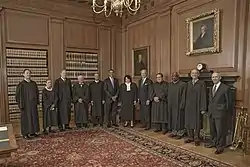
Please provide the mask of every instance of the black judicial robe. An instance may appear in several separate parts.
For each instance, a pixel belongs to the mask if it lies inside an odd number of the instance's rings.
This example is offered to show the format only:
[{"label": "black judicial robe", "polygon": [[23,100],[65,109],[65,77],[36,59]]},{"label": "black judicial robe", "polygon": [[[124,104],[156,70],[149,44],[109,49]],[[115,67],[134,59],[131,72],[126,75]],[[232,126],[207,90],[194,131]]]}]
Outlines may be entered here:
[{"label": "black judicial robe", "polygon": [[[167,109],[168,109],[167,105],[168,95],[168,83],[164,81],[160,83],[156,82],[155,82],[152,87],[152,93],[151,97],[152,105],[151,117],[152,123],[167,123],[168,121],[168,113]],[[158,97],[159,98],[159,102],[155,102],[154,99],[154,97]]]},{"label": "black judicial robe", "polygon": [[[75,119],[75,123],[78,124],[83,124],[81,123],[87,124],[88,122],[88,117],[89,99],[89,86],[86,84],[80,84],[78,83],[73,86],[73,99],[74,105]],[[81,98],[84,101],[81,103],[77,101]]]},{"label": "black judicial robe", "polygon": [[55,106],[55,95],[54,90],[49,90],[45,88],[44,88],[42,92],[42,98],[43,114],[44,118],[43,119],[43,126],[44,130],[48,127],[57,126],[58,122],[57,121],[57,111],[55,107],[54,106],[54,110],[51,110],[51,106],[54,104]]},{"label": "black judicial robe", "polygon": [[16,89],[16,101],[18,104],[19,109],[20,107],[21,117],[21,133],[24,137],[25,136],[29,134],[34,134],[37,132],[39,132],[39,119],[38,114],[37,105],[39,105],[39,93],[38,88],[36,82],[32,81],[28,82],[24,80],[18,84],[18,85]]},{"label": "black judicial robe", "polygon": [[193,85],[192,81],[189,81],[187,84],[186,102],[185,111],[185,127],[188,129],[194,129],[199,130],[201,129],[202,119],[201,113],[202,111],[206,111],[207,107],[207,103],[206,86],[204,81],[199,80]]},{"label": "black judicial robe", "polygon": [[179,131],[184,129],[185,113],[184,114],[186,95],[186,83],[181,81],[176,82],[178,83],[173,83],[173,82],[168,85],[168,109],[169,117],[168,115],[169,123],[168,121],[169,130]]},{"label": "black judicial robe", "polygon": [[127,85],[124,83],[120,85],[119,94],[119,100],[121,103],[121,110],[120,115],[122,120],[129,121],[129,120],[132,121],[134,120],[134,117],[135,113],[134,112],[135,108],[134,101],[137,101],[137,87],[135,83],[131,83],[130,88],[130,90],[127,90]]},{"label": "black judicial robe", "polygon": [[70,79],[66,79],[64,82],[61,78],[59,78],[55,81],[54,88],[54,89],[56,97],[56,103],[58,111],[58,121],[59,125],[65,124],[69,124],[70,120],[71,112],[72,91],[72,85]]},{"label": "black judicial robe", "polygon": [[92,116],[95,117],[102,117],[103,115],[103,105],[102,101],[104,100],[104,83],[101,81],[97,82],[93,81],[94,82],[91,82],[89,86],[90,94],[90,101],[93,101],[93,106],[91,108],[92,112]]}]

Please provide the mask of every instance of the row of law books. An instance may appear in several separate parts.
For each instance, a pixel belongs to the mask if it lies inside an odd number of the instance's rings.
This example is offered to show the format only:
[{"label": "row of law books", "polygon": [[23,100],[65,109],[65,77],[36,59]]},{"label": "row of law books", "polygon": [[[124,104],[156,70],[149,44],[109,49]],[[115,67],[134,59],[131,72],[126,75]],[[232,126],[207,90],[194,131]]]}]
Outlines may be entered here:
[{"label": "row of law books", "polygon": [[15,67],[21,67],[19,68],[28,67],[34,67],[38,68],[45,67],[45,69],[48,65],[47,64],[47,60],[45,59],[38,60],[34,59],[24,59],[8,58],[7,56],[7,66],[10,67],[14,66]]},{"label": "row of law books", "polygon": [[98,54],[94,53],[88,53],[72,52],[66,52],[66,61],[81,61],[94,62],[98,62]]},{"label": "row of law books", "polygon": [[24,58],[37,58],[46,59],[47,57],[47,51],[45,50],[38,50],[24,49],[8,48],[6,50],[7,57],[12,57],[19,58],[17,57]]},{"label": "row of law books", "polygon": [[[45,68],[29,68],[30,71],[31,69],[31,75],[34,76],[44,76],[48,75],[48,69],[47,67]],[[24,68],[7,68],[7,75],[10,76],[22,76],[22,75]]]}]

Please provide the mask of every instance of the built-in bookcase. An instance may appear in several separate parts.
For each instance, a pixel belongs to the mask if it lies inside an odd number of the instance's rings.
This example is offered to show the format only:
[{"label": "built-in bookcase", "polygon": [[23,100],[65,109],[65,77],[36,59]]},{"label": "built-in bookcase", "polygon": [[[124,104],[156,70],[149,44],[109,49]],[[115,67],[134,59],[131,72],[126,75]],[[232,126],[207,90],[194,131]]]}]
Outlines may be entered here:
[{"label": "built-in bookcase", "polygon": [[83,75],[85,79],[86,82],[90,82],[94,80],[94,74],[99,72],[98,63],[98,55],[97,53],[81,52],[68,52],[70,51],[66,52],[66,69],[68,73],[67,77],[70,79],[71,79],[72,83],[76,82],[79,75]]},{"label": "built-in bookcase", "polygon": [[[41,92],[45,85],[45,83],[48,78],[48,57],[47,50],[41,50],[23,49],[11,48],[7,48],[6,51],[7,76],[8,88],[8,96],[9,112],[10,120],[20,119],[20,111],[18,107],[16,102],[15,97],[16,88],[19,82],[23,80],[23,78],[22,73],[24,69],[28,69],[32,71],[31,72],[32,80],[36,82],[37,83],[40,95],[39,97],[41,101]],[[39,111],[41,111],[41,105],[38,106]]]}]

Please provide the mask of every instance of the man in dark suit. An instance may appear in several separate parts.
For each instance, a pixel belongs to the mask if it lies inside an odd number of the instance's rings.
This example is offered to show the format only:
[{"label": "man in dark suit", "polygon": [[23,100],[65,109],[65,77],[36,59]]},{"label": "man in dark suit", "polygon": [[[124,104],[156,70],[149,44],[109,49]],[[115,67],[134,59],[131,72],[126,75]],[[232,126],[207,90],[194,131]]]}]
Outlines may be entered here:
[{"label": "man in dark suit", "polygon": [[152,81],[152,80],[147,77],[147,71],[146,69],[142,69],[141,72],[141,79],[139,80],[138,91],[138,99],[140,107],[140,119],[143,124],[143,128],[145,128],[145,130],[149,130],[151,127],[151,121],[150,116],[151,118],[150,96],[150,90],[153,82]]},{"label": "man in dark suit", "polygon": [[201,32],[199,36],[194,43],[193,48],[194,49],[202,49],[206,48],[213,47],[213,35],[210,33],[208,33],[207,27],[204,23],[201,27]]},{"label": "man in dark suit", "polygon": [[119,87],[119,83],[117,79],[115,78],[114,77],[114,70],[112,69],[110,70],[109,71],[109,77],[104,80],[104,84],[105,102],[105,108],[104,121],[107,126],[107,127],[111,127],[112,123],[113,125],[114,126],[118,126],[117,123],[116,119],[118,100]]},{"label": "man in dark suit", "polygon": [[220,74],[218,72],[214,72],[212,75],[212,80],[214,84],[212,88],[209,92],[209,98],[208,113],[210,121],[211,138],[211,142],[208,144],[204,146],[208,148],[216,147],[215,155],[216,154],[220,154],[223,152],[226,145],[227,128],[227,124],[225,121],[227,120],[228,110],[229,102],[230,104],[229,95],[230,91],[228,86],[220,82],[221,78]]}]

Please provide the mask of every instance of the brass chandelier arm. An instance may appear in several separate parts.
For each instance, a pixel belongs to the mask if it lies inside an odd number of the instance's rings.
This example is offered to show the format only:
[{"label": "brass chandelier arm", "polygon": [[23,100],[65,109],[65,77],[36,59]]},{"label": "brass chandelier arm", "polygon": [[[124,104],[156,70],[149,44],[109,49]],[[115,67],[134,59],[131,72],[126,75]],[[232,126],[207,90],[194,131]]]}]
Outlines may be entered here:
[{"label": "brass chandelier arm", "polygon": [[[134,15],[136,14],[139,9],[141,5],[141,0],[103,0],[103,5],[98,5],[96,0],[93,0],[93,3],[92,8],[94,13],[99,14],[103,12],[104,12],[105,16],[108,17],[111,15],[112,11],[118,16],[118,15],[122,16],[123,12],[123,8],[126,7],[129,14]],[[96,9],[99,8],[100,8],[100,10]]]}]

